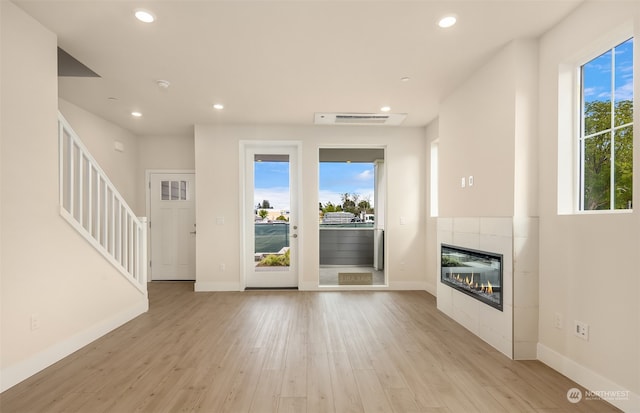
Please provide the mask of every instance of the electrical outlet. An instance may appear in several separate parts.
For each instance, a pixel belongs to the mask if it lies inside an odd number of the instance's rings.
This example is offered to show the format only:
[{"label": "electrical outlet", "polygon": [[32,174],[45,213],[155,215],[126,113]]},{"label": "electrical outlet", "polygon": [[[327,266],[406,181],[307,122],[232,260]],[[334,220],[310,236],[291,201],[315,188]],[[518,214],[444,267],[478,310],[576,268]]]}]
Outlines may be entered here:
[{"label": "electrical outlet", "polygon": [[31,327],[31,331],[34,331],[39,329],[40,328],[40,324],[39,315],[37,314],[32,314],[30,320]]},{"label": "electrical outlet", "polygon": [[469,187],[473,186],[474,184],[474,178],[473,176],[469,176],[468,179],[468,183]]},{"label": "electrical outlet", "polygon": [[576,320],[574,320],[574,335],[584,340],[588,341],[589,337],[589,325],[583,322]]},{"label": "electrical outlet", "polygon": [[558,329],[562,329],[563,327],[563,318],[561,313],[556,312],[554,316],[554,327]]}]

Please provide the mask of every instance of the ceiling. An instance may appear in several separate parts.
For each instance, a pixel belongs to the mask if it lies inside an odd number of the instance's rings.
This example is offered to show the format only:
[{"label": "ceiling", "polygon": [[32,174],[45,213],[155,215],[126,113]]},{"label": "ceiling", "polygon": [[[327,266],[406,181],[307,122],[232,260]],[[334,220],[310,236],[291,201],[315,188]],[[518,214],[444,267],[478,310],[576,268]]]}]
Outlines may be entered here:
[{"label": "ceiling", "polygon": [[[59,96],[139,135],[193,135],[193,124],[270,124],[311,125],[317,112],[378,113],[382,106],[391,106],[391,113],[408,113],[402,126],[424,126],[437,116],[439,102],[494,53],[512,39],[539,36],[573,10],[582,0],[363,1],[359,0],[326,1],[300,0],[278,1],[210,1],[42,0],[13,0],[17,5],[58,35],[58,45],[102,77],[59,77]],[[140,7],[155,13],[156,22],[147,24],[134,19],[133,12]],[[448,13],[456,13],[459,22],[452,28],[442,30],[437,24],[438,19]],[[165,89],[158,87],[157,80],[167,80],[171,85]],[[212,109],[214,103],[224,103],[224,110]],[[133,119],[131,111],[141,111],[142,117]]]}]

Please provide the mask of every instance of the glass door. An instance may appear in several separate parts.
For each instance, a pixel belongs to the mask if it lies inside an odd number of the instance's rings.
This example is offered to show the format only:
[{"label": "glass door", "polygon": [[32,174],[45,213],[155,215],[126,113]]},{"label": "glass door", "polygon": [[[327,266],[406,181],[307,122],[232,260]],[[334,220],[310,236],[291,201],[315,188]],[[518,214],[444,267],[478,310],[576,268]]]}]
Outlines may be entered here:
[{"label": "glass door", "polygon": [[245,146],[245,156],[244,239],[244,268],[246,288],[289,288],[298,286],[297,255],[298,240],[297,189],[298,175],[296,146],[273,146],[266,144]]}]

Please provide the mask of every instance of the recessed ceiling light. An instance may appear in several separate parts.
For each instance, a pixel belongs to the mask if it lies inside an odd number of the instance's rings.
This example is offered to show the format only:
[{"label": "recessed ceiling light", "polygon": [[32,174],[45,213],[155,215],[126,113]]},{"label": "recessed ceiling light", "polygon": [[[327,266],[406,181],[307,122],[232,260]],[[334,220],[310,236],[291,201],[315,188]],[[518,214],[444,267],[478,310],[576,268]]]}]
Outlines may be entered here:
[{"label": "recessed ceiling light", "polygon": [[224,109],[224,105],[218,103],[213,105],[213,108],[217,110],[221,110]]},{"label": "recessed ceiling light", "polygon": [[130,114],[134,117],[138,118],[142,116],[142,113],[135,111]]},{"label": "recessed ceiling light", "polygon": [[391,109],[391,107],[389,106],[384,106],[380,108],[380,111],[385,112],[389,112]]},{"label": "recessed ceiling light", "polygon": [[457,20],[456,16],[452,15],[448,15],[440,19],[438,23],[439,27],[443,28],[447,28],[451,27],[456,24]]},{"label": "recessed ceiling light", "polygon": [[142,22],[147,23],[151,23],[155,21],[155,17],[154,14],[146,10],[139,9],[137,10],[136,10],[134,14],[137,19]]}]

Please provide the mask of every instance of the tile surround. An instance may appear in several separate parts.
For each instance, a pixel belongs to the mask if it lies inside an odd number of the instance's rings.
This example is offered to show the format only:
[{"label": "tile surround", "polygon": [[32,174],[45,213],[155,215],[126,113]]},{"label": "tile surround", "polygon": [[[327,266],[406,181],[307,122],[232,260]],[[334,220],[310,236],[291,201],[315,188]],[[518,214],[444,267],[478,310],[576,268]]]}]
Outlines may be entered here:
[{"label": "tile surround", "polygon": [[438,243],[437,266],[439,274],[440,262],[439,245],[444,243],[503,254],[503,299],[504,307],[502,312],[451,288],[440,282],[439,275],[437,288],[438,308],[501,352],[514,359],[536,359],[538,312],[538,218],[488,217],[463,217],[459,218],[438,218]]}]

